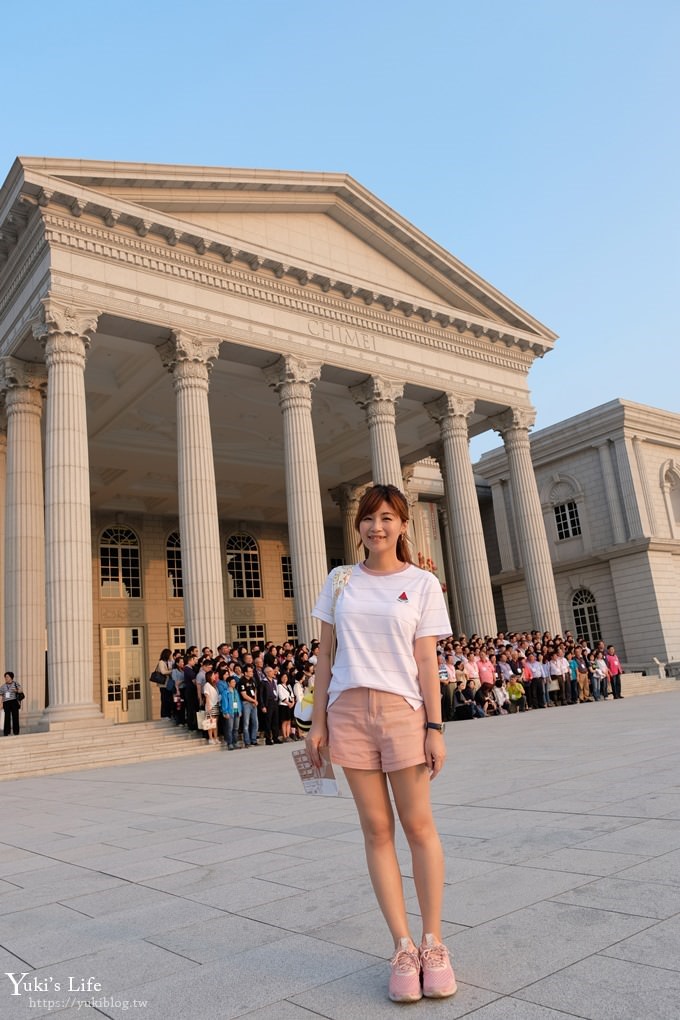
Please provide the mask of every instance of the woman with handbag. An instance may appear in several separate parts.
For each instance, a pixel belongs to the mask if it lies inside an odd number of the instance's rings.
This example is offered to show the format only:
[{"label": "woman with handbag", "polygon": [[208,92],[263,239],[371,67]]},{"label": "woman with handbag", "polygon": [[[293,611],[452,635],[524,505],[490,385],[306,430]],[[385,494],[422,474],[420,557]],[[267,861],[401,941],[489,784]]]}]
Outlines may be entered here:
[{"label": "woman with handbag", "polygon": [[4,683],[0,687],[0,694],[2,698],[2,704],[4,711],[4,736],[10,736],[11,730],[15,736],[20,734],[19,711],[25,696],[20,684],[15,680],[13,672],[7,671],[4,675]]},{"label": "woman with handbag", "polygon": [[284,668],[280,674],[277,686],[278,708],[278,715],[280,727],[280,737],[283,742],[288,742],[291,738],[291,723],[295,702],[295,698],[290,673]]},{"label": "woman with handbag", "polygon": [[214,682],[213,671],[212,667],[205,667],[205,682],[203,690],[205,713],[205,727],[207,734],[209,744],[217,744],[217,718],[220,713],[220,696]]},{"label": "woman with handbag", "polygon": [[[378,903],[395,942],[388,993],[393,1002],[413,1002],[423,997],[442,998],[455,994],[456,984],[447,947],[441,942],[441,915],[444,886],[444,856],[431,809],[430,782],[440,771],[446,758],[436,646],[438,638],[449,637],[451,628],[441,586],[434,574],[414,566],[408,546],[409,509],[405,496],[393,485],[376,485],[365,490],[354,520],[366,558],[359,565],[338,567],[329,576],[311,614],[323,624],[317,664],[312,725],[305,743],[313,765],[321,767],[323,750],[328,744],[331,760],[343,768],[356,804],[364,837],[369,874]],[[400,868],[395,847],[395,823],[389,789],[411,851],[414,878],[422,919],[422,939],[419,947],[411,939]],[[334,627],[338,650],[331,666]]]}]

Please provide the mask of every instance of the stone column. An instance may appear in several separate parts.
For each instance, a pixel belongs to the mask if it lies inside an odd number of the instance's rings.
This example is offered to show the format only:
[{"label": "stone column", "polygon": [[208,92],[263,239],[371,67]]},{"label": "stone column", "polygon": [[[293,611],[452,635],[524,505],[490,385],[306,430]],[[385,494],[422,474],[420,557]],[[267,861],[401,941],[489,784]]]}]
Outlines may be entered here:
[{"label": "stone column", "polygon": [[462,629],[460,624],[461,612],[457,593],[450,525],[446,503],[438,503],[438,512],[445,556],[445,563],[444,570],[446,579],[448,600],[450,609],[452,627],[454,635],[459,635]]},{"label": "stone column", "polygon": [[392,484],[402,491],[403,481],[395,427],[395,403],[403,394],[403,384],[371,376],[367,381],[351,388],[351,393],[356,403],[364,410],[369,431],[373,484]]},{"label": "stone column", "polygon": [[359,536],[354,524],[356,514],[360,500],[367,486],[356,486],[349,484],[343,484],[331,490],[331,495],[335,503],[340,507],[342,516],[344,555],[346,564],[356,563],[364,559],[364,557],[359,540]]},{"label": "stone column", "polygon": [[501,478],[491,484],[492,499],[501,566],[502,571],[509,571],[514,570],[515,566],[505,501],[506,479]]},{"label": "stone column", "polygon": [[466,634],[494,635],[497,631],[494,605],[482,525],[471,462],[469,456],[469,442],[467,420],[474,408],[474,401],[452,393],[446,393],[443,397],[425,406],[429,414],[440,426],[443,454],[445,487],[460,609],[460,624]]},{"label": "stone column", "polygon": [[4,671],[7,667],[5,659],[5,635],[4,612],[3,608],[6,604],[5,597],[5,522],[7,443],[7,425],[5,409],[3,404],[0,408],[0,668]]},{"label": "stone column", "polygon": [[409,522],[407,536],[414,562],[416,562],[419,546],[416,525],[416,520],[417,508],[419,501],[419,493],[415,487],[413,480],[415,472],[415,465],[408,465],[402,472],[402,482],[399,487],[406,497],[409,513]]},{"label": "stone column", "polygon": [[521,562],[524,572],[530,608],[531,619],[526,622],[526,626],[554,634],[561,633],[560,615],[547,537],[530,451],[529,430],[535,419],[535,411],[523,409],[511,409],[498,419],[494,426],[503,439],[508,459],[510,485],[515,515],[515,525]]},{"label": "stone column", "polygon": [[5,607],[5,645],[2,669],[14,672],[26,695],[22,708],[22,721],[30,727],[41,717],[45,706],[45,540],[41,423],[46,375],[43,365],[34,365],[10,357],[3,359],[1,367],[7,422],[5,566],[6,570]]},{"label": "stone column", "polygon": [[263,371],[268,383],[278,395],[283,418],[283,427],[288,527],[295,595],[297,628],[299,640],[308,642],[318,631],[319,625],[313,622],[311,611],[328,574],[320,488],[312,421],[312,389],[320,377],[321,363],[285,355]]},{"label": "stone column", "polygon": [[599,455],[602,486],[607,504],[612,532],[613,544],[619,544],[625,541],[625,531],[618,490],[618,484],[614,473],[609,440],[604,440],[595,445]]},{"label": "stone column", "polygon": [[219,353],[220,342],[182,332],[173,332],[170,340],[158,348],[163,364],[172,374],[176,400],[178,464],[179,523],[183,568],[185,625],[187,645],[216,647],[225,637],[224,593],[222,575],[223,554],[220,545],[215,475],[208,396],[210,371]]},{"label": "stone column", "polygon": [[93,645],[92,556],[88,443],[84,376],[87,351],[100,313],[94,310],[70,306],[50,298],[44,300],[44,322],[34,327],[34,334],[44,346],[48,377],[46,413],[45,492],[46,603],[47,619],[49,706],[46,714],[50,725],[88,717],[102,717],[99,708],[93,701]]}]

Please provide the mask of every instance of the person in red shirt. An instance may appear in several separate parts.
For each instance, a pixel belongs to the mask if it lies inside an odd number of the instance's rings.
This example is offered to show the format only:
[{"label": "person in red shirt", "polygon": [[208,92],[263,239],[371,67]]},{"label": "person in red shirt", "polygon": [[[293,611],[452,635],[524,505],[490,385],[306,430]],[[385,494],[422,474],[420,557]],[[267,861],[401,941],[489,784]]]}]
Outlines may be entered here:
[{"label": "person in red shirt", "polygon": [[495,681],[495,669],[493,664],[485,651],[480,651],[478,660],[476,664],[479,678],[481,686],[486,684],[493,688]]},{"label": "person in red shirt", "polygon": [[624,671],[622,667],[614,646],[611,645],[607,647],[606,662],[609,672],[612,694],[614,699],[621,699],[623,696],[621,692],[621,677]]}]

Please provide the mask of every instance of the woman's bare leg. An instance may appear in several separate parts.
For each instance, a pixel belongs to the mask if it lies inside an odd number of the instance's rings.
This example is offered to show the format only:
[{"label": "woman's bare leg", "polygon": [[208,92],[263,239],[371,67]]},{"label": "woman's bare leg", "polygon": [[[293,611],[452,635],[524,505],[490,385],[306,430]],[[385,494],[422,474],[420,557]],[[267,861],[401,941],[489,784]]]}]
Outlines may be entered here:
[{"label": "woman's bare leg", "polygon": [[401,938],[410,938],[403,892],[402,878],[394,843],[394,817],[385,775],[380,771],[343,768],[356,804],[364,837],[369,874],[378,903],[397,947]]},{"label": "woman's bare leg", "polygon": [[419,765],[389,773],[389,778],[398,814],[412,853],[414,879],[422,917],[423,933],[431,933],[441,942],[441,918],[444,882],[444,858],[440,840],[434,822],[430,799],[430,779],[426,765]]}]

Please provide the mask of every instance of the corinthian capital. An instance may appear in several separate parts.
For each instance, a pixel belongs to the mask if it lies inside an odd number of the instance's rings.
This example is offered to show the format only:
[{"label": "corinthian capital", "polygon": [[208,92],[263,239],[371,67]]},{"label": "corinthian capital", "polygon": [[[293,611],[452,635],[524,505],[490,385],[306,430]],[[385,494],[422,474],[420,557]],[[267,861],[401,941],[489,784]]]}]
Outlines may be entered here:
[{"label": "corinthian capital", "polygon": [[451,423],[457,418],[467,432],[467,420],[474,410],[475,402],[473,398],[452,392],[447,392],[441,397],[429,403],[425,404],[425,408],[432,419],[443,428],[446,424]]},{"label": "corinthian capital", "polygon": [[277,392],[282,392],[282,387],[299,384],[310,388],[314,386],[320,377],[322,363],[318,361],[303,359],[290,355],[281,355],[274,364],[263,369],[265,377],[269,385]]},{"label": "corinthian capital", "polygon": [[341,510],[354,516],[358,507],[360,501],[368,486],[367,484],[357,485],[346,483],[342,484],[330,490],[330,494],[334,502],[339,506]]},{"label": "corinthian capital", "polygon": [[7,397],[9,391],[15,389],[25,389],[37,391],[42,395],[45,390],[47,382],[47,376],[43,365],[25,362],[13,357],[6,357],[0,360],[0,391],[4,392]]},{"label": "corinthian capital", "polygon": [[221,341],[192,334],[182,331],[173,331],[169,340],[156,348],[164,366],[173,376],[173,383],[176,392],[197,386],[207,390],[210,372],[214,363],[218,358]]},{"label": "corinthian capital", "polygon": [[41,321],[33,325],[34,337],[44,344],[51,337],[55,335],[80,338],[88,347],[92,336],[96,331],[98,320],[101,314],[101,310],[84,307],[50,297],[41,301],[43,308]]},{"label": "corinthian capital", "polygon": [[404,384],[392,380],[384,379],[376,376],[372,376],[364,382],[352,387],[350,391],[356,403],[365,410],[369,410],[372,405],[384,403],[395,404],[403,395]]},{"label": "corinthian capital", "polygon": [[497,416],[493,419],[492,424],[493,428],[501,435],[504,440],[513,439],[518,437],[522,433],[528,434],[528,430],[534,426],[536,415],[536,411],[532,408],[509,408],[508,410]]}]

